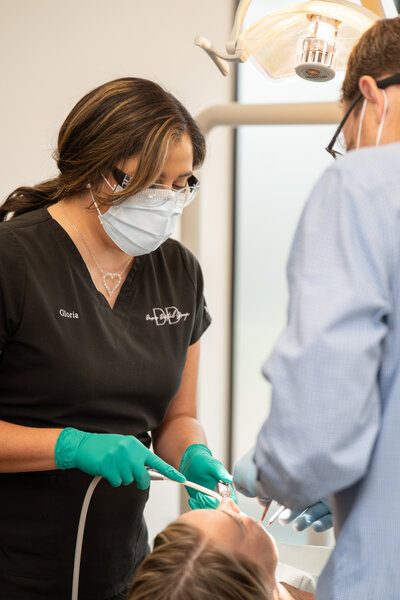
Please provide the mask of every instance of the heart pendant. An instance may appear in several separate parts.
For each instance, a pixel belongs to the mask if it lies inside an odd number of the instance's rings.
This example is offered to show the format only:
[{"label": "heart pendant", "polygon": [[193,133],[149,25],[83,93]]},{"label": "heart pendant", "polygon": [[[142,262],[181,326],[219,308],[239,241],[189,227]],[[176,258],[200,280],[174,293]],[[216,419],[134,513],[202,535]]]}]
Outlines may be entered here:
[{"label": "heart pendant", "polygon": [[[107,272],[109,273],[103,273],[103,283],[110,297],[111,297],[120,286],[122,281],[121,276],[119,273],[113,273]],[[115,284],[114,280],[116,280]]]}]

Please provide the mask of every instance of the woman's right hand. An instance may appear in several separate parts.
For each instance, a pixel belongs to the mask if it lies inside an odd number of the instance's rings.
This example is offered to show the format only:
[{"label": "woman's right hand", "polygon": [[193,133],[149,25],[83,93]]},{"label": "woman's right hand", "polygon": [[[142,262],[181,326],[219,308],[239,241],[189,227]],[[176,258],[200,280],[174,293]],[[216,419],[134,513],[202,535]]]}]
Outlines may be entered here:
[{"label": "woman's right hand", "polygon": [[101,476],[109,481],[112,486],[127,485],[135,481],[138,488],[142,490],[147,489],[150,484],[150,477],[147,471],[146,466],[156,470],[170,479],[181,482],[185,482],[185,477],[175,469],[153,453],[134,437],[129,435],[88,433],[72,428],[67,428],[62,430],[57,440],[55,451],[55,457],[57,468],[62,469],[77,468],[93,476]]}]

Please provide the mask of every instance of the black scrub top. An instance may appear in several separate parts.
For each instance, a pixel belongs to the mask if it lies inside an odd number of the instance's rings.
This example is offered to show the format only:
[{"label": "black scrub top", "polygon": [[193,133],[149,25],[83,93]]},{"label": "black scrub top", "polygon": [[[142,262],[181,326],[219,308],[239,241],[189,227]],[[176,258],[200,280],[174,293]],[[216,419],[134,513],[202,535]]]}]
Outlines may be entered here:
[{"label": "black scrub top", "polygon": [[[197,341],[211,322],[204,299],[201,269],[195,257],[177,241],[168,240],[155,252],[136,258],[121,288],[113,309],[95,287],[85,264],[70,237],[44,207],[0,224],[0,419],[20,425],[35,427],[75,427],[85,431],[134,435],[149,448],[149,432],[161,424],[171,401],[179,388],[189,346]],[[76,533],[81,505],[92,477],[74,470],[0,475],[0,597],[16,600],[70,599]],[[81,565],[80,600],[105,600],[126,590],[134,572],[147,551],[147,533],[142,514],[149,492],[138,490],[135,484],[113,488],[103,479],[94,491],[87,519]]]}]

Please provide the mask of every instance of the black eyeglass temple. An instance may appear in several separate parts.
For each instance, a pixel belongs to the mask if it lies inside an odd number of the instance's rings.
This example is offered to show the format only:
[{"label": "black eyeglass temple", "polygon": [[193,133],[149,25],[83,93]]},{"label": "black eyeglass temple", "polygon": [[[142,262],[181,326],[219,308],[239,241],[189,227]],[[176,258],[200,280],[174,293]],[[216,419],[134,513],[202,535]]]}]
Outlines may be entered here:
[{"label": "black eyeglass temple", "polygon": [[336,156],[341,156],[343,155],[339,152],[334,150],[328,146],[324,149],[335,159],[338,157]]},{"label": "black eyeglass temple", "polygon": [[[363,95],[360,91],[359,93],[349,108],[336,130],[329,145],[325,148],[335,159],[337,155],[341,154],[332,149],[343,127],[352,111],[363,96]],[[393,85],[400,84],[400,74],[395,74],[385,79],[376,81],[378,89],[384,89],[389,86]]]},{"label": "black eyeglass temple", "polygon": [[395,74],[385,79],[376,81],[378,89],[384,89],[392,85],[400,84],[400,74]]},{"label": "black eyeglass temple", "polygon": [[342,120],[337,128],[331,141],[326,149],[335,159],[337,152],[333,151],[333,147],[343,127],[350,115],[356,105],[362,97],[362,93],[360,92],[351,105],[345,114]]}]

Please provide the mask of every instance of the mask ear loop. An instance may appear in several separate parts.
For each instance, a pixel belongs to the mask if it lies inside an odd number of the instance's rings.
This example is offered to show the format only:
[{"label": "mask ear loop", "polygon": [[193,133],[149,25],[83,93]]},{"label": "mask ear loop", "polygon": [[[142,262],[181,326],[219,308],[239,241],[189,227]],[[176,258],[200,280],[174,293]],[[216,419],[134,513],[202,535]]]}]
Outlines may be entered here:
[{"label": "mask ear loop", "polygon": [[[93,194],[92,189],[90,189],[90,194],[92,198],[93,203],[97,211],[99,219],[101,220],[102,214],[95,199]],[[103,179],[114,193],[116,188],[117,188],[118,184],[115,184],[115,186],[112,186],[109,182],[107,178],[102,174],[101,175]],[[91,188],[91,187],[89,183],[89,188]]]},{"label": "mask ear loop", "polygon": [[376,146],[379,146],[380,141],[387,112],[388,108],[388,99],[385,90],[381,90],[384,96],[384,110],[382,118],[379,127],[376,140]]},{"label": "mask ear loop", "polygon": [[117,184],[114,186],[111,185],[106,177],[102,174],[101,175],[103,179],[114,193],[115,191],[115,190],[118,184]]},{"label": "mask ear loop", "polygon": [[359,149],[360,145],[361,137],[362,125],[364,117],[367,104],[367,99],[364,99],[363,105],[362,107],[359,125],[358,132],[356,148]]},{"label": "mask ear loop", "polygon": [[95,199],[91,188],[90,187],[89,191],[94,205],[97,211],[98,215],[98,216],[101,222],[101,220],[102,214]]}]

